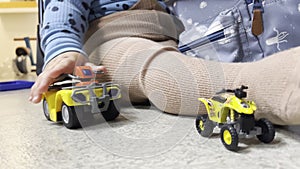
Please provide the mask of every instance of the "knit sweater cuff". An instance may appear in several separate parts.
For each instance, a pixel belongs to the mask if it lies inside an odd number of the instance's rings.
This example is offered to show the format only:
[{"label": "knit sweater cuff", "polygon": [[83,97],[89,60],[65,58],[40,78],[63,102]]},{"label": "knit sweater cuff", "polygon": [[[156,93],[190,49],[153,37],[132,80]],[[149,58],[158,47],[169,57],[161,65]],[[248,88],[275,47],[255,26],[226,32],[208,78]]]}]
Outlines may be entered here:
[{"label": "knit sweater cuff", "polygon": [[59,55],[66,52],[73,51],[80,53],[85,56],[87,57],[87,55],[82,49],[82,44],[75,39],[71,38],[64,37],[64,38],[57,36],[57,37],[51,40],[47,45],[44,52],[46,54],[44,58],[44,64],[43,70],[47,64],[54,58]]}]

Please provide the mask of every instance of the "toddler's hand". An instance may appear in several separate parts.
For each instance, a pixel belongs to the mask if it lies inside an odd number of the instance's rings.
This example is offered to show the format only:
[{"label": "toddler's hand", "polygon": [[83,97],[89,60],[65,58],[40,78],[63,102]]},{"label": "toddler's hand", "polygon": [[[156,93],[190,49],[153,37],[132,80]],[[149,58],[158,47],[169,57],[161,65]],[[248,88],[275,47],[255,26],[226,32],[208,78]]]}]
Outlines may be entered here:
[{"label": "toddler's hand", "polygon": [[66,52],[56,57],[49,62],[46,66],[42,73],[38,76],[34,85],[32,86],[29,98],[29,101],[33,103],[38,103],[40,102],[42,98],[42,94],[48,90],[49,85],[53,83],[57,77],[58,77],[62,74],[67,73],[73,73],[75,66],[84,65],[88,66],[92,66],[94,70],[101,70],[105,72],[107,70],[102,66],[96,66],[91,63],[87,62],[87,59],[81,54],[77,52]]}]

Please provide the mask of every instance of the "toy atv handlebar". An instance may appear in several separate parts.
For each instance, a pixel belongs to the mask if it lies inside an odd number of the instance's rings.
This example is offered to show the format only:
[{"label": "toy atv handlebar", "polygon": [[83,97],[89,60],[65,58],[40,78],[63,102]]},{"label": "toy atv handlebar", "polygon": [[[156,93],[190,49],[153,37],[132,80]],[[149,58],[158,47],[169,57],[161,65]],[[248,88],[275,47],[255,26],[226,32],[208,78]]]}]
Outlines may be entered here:
[{"label": "toy atv handlebar", "polygon": [[245,86],[243,85],[239,88],[237,88],[233,90],[231,89],[223,89],[215,94],[230,93],[234,93],[236,97],[242,99],[242,98],[246,98],[247,96],[247,92],[246,92],[243,90],[248,89],[248,86]]}]

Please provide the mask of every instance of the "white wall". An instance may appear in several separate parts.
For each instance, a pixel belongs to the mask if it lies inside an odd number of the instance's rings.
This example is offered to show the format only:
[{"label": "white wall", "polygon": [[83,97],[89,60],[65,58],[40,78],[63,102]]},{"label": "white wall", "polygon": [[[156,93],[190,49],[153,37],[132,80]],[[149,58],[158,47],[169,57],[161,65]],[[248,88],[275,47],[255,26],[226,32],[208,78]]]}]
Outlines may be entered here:
[{"label": "white wall", "polygon": [[[15,56],[15,51],[16,47],[21,46],[25,46],[25,42],[21,41],[17,42],[12,39],[17,38],[22,38],[26,36],[32,37],[36,37],[36,26],[38,21],[38,17],[37,12],[24,13],[0,13],[0,81],[3,81],[5,79],[12,79],[16,76],[13,70],[12,65],[12,60]],[[31,41],[31,45],[33,52],[34,60],[36,56],[36,41]]]}]

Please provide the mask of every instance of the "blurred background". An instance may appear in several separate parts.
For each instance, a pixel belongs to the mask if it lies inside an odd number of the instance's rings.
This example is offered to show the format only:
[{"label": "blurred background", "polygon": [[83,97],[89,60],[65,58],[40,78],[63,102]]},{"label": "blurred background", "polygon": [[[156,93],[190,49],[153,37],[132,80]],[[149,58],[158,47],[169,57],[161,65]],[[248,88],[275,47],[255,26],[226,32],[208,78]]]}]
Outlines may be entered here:
[{"label": "blurred background", "polygon": [[[38,20],[38,15],[37,4],[35,0],[31,1],[27,0],[28,1],[22,0],[0,0],[0,81],[2,81],[23,78],[27,78],[28,76],[32,76],[31,73],[28,75],[23,75],[21,74],[17,75],[13,68],[13,60],[16,56],[15,51],[17,47],[24,46],[25,48],[25,41],[21,40],[15,41],[15,38],[21,39],[25,37],[36,38],[36,32]],[[36,60],[36,40],[31,40],[30,42],[33,54],[33,59]]]}]

